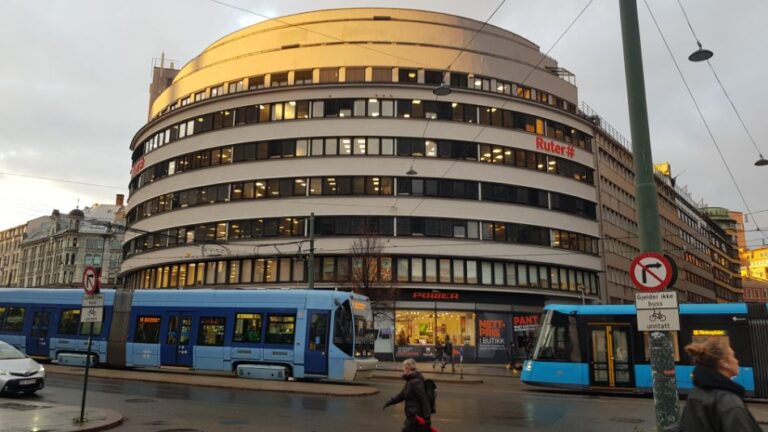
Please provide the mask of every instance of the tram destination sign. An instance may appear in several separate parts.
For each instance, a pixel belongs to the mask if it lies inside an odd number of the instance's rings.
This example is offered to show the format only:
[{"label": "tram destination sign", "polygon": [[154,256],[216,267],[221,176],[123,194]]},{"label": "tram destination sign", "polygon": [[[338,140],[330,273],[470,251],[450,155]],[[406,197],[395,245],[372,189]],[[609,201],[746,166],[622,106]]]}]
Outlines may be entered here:
[{"label": "tram destination sign", "polygon": [[680,326],[677,293],[673,291],[661,291],[663,292],[645,293],[636,293],[636,308],[638,327],[638,331],[680,331]]}]

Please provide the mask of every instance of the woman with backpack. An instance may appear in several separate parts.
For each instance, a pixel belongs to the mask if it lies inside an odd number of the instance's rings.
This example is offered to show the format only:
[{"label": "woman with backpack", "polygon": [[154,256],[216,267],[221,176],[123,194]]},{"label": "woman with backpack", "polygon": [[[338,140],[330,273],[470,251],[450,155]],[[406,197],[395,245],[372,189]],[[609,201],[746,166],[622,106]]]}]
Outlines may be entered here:
[{"label": "woman with backpack", "polygon": [[693,372],[694,389],[689,396],[682,417],[679,430],[683,432],[758,432],[763,431],[747,408],[743,400],[745,389],[731,379],[739,373],[739,362],[727,341],[721,338],[710,338],[702,343],[692,343],[684,348],[696,365]]},{"label": "woman with backpack", "polygon": [[403,362],[403,378],[406,382],[402,390],[396,395],[387,401],[382,409],[386,409],[389,406],[404,402],[405,420],[402,432],[422,432],[431,430],[431,419],[432,407],[426,389],[424,376],[416,369],[416,362],[412,357]]}]

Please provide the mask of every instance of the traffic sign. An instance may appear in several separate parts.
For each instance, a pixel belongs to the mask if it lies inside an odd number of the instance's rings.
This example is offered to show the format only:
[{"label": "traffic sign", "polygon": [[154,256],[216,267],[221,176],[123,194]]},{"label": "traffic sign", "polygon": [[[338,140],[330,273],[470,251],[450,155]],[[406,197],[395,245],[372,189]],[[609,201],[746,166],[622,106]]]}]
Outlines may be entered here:
[{"label": "traffic sign", "polygon": [[638,331],[680,331],[679,313],[677,309],[638,309],[637,311]]},{"label": "traffic sign", "polygon": [[661,291],[668,287],[673,278],[675,272],[674,267],[668,258],[659,253],[650,252],[638,255],[631,263],[629,271],[632,281],[636,288],[645,292],[654,292]]},{"label": "traffic sign", "polygon": [[87,295],[83,298],[80,321],[83,323],[94,322],[103,322],[103,313],[104,297],[100,294],[94,294],[89,296]]},{"label": "traffic sign", "polygon": [[646,293],[636,293],[636,309],[678,309],[678,302],[677,293],[673,291],[662,291],[664,292]]},{"label": "traffic sign", "polygon": [[644,293],[636,293],[636,308],[638,327],[638,331],[676,331],[680,330],[677,293],[673,291],[662,291],[664,292]]},{"label": "traffic sign", "polygon": [[91,295],[95,294],[99,292],[100,284],[99,277],[97,272],[95,268],[89,266],[84,269],[83,275],[83,287],[87,295]]}]

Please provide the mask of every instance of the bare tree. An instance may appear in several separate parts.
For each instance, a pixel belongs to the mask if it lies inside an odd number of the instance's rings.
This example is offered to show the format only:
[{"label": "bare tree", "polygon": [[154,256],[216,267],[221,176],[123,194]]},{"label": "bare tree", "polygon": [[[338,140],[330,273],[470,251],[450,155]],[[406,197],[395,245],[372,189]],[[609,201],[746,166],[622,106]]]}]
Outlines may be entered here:
[{"label": "bare tree", "polygon": [[[392,268],[382,269],[382,253],[384,246],[383,242],[366,221],[361,235],[354,240],[350,248],[351,262],[348,281],[343,285],[348,289],[358,294],[367,296],[370,300],[374,321],[395,323],[394,307],[398,294],[397,288],[392,284]],[[395,354],[394,335],[390,335],[392,362],[396,361]]]},{"label": "bare tree", "polygon": [[[394,321],[394,317],[388,312],[392,310],[399,293],[391,281],[391,269],[382,269],[381,264],[384,245],[380,237],[369,230],[367,225],[360,236],[354,240],[350,248],[352,262],[349,271],[349,280],[345,283],[345,287],[358,294],[367,296],[370,300],[374,313],[374,317],[387,318]],[[384,276],[384,272],[390,272],[388,278]]]}]

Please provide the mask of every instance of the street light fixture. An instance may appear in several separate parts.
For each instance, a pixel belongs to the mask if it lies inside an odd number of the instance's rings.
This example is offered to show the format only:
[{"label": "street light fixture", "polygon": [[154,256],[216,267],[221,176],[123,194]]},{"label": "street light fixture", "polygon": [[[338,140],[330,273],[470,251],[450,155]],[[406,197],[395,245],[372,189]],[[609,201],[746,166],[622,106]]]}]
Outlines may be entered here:
[{"label": "street light fixture", "polygon": [[753,164],[756,166],[764,166],[768,165],[768,160],[765,159],[762,154],[759,154],[759,159]]},{"label": "street light fixture", "polygon": [[410,176],[414,176],[418,174],[418,172],[411,166],[407,172],[406,171],[406,175]]},{"label": "street light fixture", "polygon": [[445,96],[449,95],[453,92],[452,91],[449,85],[445,83],[441,83],[439,86],[434,89],[433,88],[433,93],[437,96]]},{"label": "street light fixture", "polygon": [[688,57],[689,61],[694,62],[700,62],[708,60],[713,56],[713,52],[709,50],[703,48],[701,43],[697,41],[698,46],[699,48],[695,51]]}]

